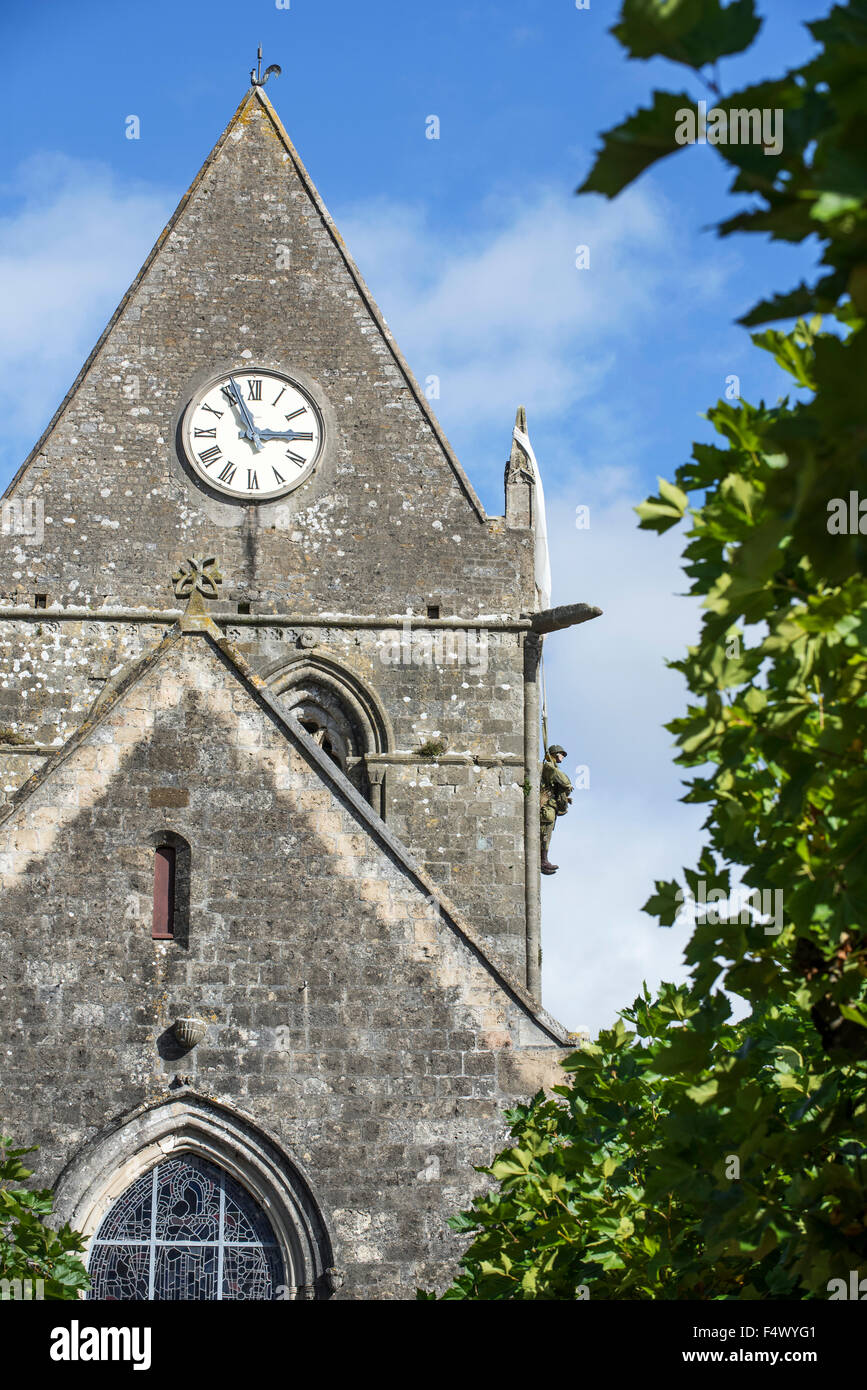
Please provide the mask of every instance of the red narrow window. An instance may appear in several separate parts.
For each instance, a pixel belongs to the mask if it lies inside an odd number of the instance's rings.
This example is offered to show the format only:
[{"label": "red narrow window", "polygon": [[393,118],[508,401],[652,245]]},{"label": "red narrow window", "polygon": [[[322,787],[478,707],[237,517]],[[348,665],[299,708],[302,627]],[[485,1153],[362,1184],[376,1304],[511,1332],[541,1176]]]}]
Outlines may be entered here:
[{"label": "red narrow window", "polygon": [[174,934],[176,849],[172,846],[161,846],[155,851],[154,872],[154,896],[152,938],[157,939],[171,939]]}]

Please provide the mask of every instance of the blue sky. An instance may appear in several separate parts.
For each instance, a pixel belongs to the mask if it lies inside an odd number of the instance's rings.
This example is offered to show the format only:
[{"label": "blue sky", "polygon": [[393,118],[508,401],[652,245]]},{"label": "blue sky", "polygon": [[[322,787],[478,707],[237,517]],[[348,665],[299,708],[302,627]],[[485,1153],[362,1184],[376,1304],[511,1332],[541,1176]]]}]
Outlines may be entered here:
[{"label": "blue sky", "polygon": [[[546,643],[552,737],[569,749],[567,767],[590,766],[590,785],[556,833],[552,853],[564,868],[544,885],[544,1003],[569,1026],[606,1024],[646,979],[680,976],[684,930],[662,931],[638,911],[653,885],[696,857],[699,817],[679,804],[679,779],[662,726],[684,703],[679,679],[663,668],[697,629],[696,610],[679,593],[678,541],[637,533],[631,508],[709,432],[699,415],[723,393],[727,374],[738,374],[745,398],[776,398],[786,383],[733,320],[761,295],[790,287],[811,268],[811,251],[743,238],[720,241],[703,229],[731,211],[726,170],[709,147],[696,147],[656,167],[618,201],[576,196],[602,132],[644,102],[654,86],[708,94],[674,64],[628,62],[608,32],[620,5],[597,0],[579,11],[572,0],[407,4],[405,0],[293,0],[285,10],[263,0],[149,0],[145,6],[78,0],[75,5],[4,6],[0,24],[7,136],[0,180],[0,485],[5,485],[47,422],[156,237],[245,92],[257,45],[284,70],[267,90],[417,375],[440,377],[439,418],[490,513],[502,512],[502,472],[517,404],[524,403],[548,498],[555,603],[586,599],[605,608],[605,617]],[[803,23],[828,11],[830,0],[758,0],[766,21],[755,50],[720,65],[723,88],[730,90],[803,61],[812,47]],[[591,506],[589,531],[574,528],[577,505]],[[590,269],[575,269],[577,245],[590,246]],[[429,115],[440,117],[440,140],[424,138]],[[124,138],[129,115],[140,118],[141,139]]]}]

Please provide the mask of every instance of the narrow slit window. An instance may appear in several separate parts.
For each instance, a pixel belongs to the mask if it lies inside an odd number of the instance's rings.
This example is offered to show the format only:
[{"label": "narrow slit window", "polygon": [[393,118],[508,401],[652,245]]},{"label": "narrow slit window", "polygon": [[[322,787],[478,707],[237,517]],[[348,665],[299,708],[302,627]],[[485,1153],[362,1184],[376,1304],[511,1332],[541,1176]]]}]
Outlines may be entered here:
[{"label": "narrow slit window", "polygon": [[166,845],[156,848],[154,863],[154,895],[152,937],[156,939],[170,939],[174,938],[176,883],[176,850],[174,846]]}]

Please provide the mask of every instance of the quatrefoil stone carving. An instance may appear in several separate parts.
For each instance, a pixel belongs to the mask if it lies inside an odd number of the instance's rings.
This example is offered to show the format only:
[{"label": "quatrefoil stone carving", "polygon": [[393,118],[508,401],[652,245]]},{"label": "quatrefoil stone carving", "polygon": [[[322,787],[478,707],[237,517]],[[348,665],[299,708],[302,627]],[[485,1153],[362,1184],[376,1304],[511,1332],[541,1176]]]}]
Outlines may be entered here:
[{"label": "quatrefoil stone carving", "polygon": [[219,587],[224,580],[218,568],[215,556],[202,559],[190,558],[183,562],[173,575],[174,591],[177,598],[186,598],[197,592],[207,599],[219,598]]}]

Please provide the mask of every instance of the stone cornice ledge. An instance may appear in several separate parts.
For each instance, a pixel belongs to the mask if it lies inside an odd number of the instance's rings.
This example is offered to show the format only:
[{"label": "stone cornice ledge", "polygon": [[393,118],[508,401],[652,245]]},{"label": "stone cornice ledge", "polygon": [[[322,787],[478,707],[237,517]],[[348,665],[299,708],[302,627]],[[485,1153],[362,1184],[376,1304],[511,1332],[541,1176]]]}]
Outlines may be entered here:
[{"label": "stone cornice ledge", "polygon": [[[532,627],[531,619],[485,614],[465,618],[457,616],[435,619],[419,614],[366,615],[333,613],[306,614],[278,613],[236,613],[211,610],[212,621],[225,626],[334,627],[361,627],[399,629],[407,619],[413,629],[479,629],[514,631],[529,631]],[[184,615],[181,609],[54,607],[38,608],[27,605],[0,605],[0,620],[123,622],[153,623],[171,627]]]},{"label": "stone cornice ledge", "polygon": [[[581,603],[533,614],[522,614],[517,618],[502,615],[482,614],[467,618],[455,615],[433,619],[421,614],[364,615],[336,613],[303,614],[281,613],[231,613],[210,611],[211,621],[223,626],[330,627],[357,627],[399,629],[407,619],[413,629],[480,629],[511,632],[530,631],[542,634],[579,624],[601,615],[602,609]],[[119,622],[134,622],[172,626],[183,617],[183,610],[122,607],[91,608],[54,606],[42,608],[26,605],[0,605],[0,620]]]}]

